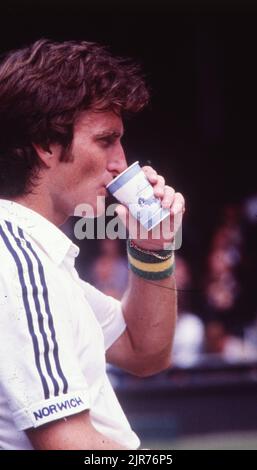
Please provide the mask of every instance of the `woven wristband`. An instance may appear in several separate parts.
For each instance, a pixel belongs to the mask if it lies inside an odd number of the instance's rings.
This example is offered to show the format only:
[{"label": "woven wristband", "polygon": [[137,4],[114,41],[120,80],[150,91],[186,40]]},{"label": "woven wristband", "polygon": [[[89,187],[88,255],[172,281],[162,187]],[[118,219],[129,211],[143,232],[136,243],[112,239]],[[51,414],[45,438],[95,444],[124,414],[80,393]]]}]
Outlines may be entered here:
[{"label": "woven wristband", "polygon": [[168,277],[173,273],[175,265],[174,260],[174,254],[172,250],[157,250],[153,252],[136,247],[132,241],[128,240],[127,245],[128,262],[130,270],[139,276],[149,280],[160,280],[164,279]]}]

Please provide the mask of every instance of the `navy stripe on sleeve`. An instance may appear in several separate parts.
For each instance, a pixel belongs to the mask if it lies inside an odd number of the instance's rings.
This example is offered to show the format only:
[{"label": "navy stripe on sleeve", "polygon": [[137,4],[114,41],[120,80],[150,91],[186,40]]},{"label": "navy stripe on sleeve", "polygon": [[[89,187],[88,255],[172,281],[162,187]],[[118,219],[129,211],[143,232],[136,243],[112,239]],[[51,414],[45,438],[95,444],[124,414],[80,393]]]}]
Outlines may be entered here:
[{"label": "navy stripe on sleeve", "polygon": [[39,301],[38,290],[38,285],[37,287],[33,269],[33,265],[29,255],[25,249],[22,245],[21,239],[15,236],[11,222],[6,222],[9,231],[13,237],[18,246],[22,252],[27,263],[30,282],[31,284],[33,297],[35,306],[35,310],[37,314],[39,330],[43,339],[44,349],[44,357],[46,369],[49,376],[53,384],[54,390],[54,396],[59,396],[59,387],[58,383],[53,374],[51,365],[50,361],[49,352],[50,351],[48,339],[46,331],[44,329],[44,320]]},{"label": "navy stripe on sleeve", "polygon": [[32,340],[33,348],[34,352],[34,356],[36,367],[40,377],[43,389],[45,399],[48,399],[50,396],[49,388],[45,377],[42,370],[40,362],[40,356],[38,339],[33,326],[32,314],[29,303],[28,298],[28,290],[25,282],[22,263],[16,251],[12,246],[8,238],[1,225],[0,226],[0,234],[8,250],[12,256],[15,262],[17,268],[19,279],[21,286],[23,302],[26,314],[29,332]]},{"label": "navy stripe on sleeve", "polygon": [[33,248],[30,242],[26,240],[23,232],[21,228],[18,228],[18,232],[21,238],[25,241],[28,248],[34,256],[37,262],[39,275],[43,291],[43,297],[45,306],[45,310],[47,314],[48,320],[49,329],[51,332],[51,337],[54,345],[53,352],[55,362],[56,366],[56,369],[63,384],[63,393],[68,393],[68,383],[66,378],[62,370],[60,363],[58,347],[54,325],[53,318],[50,308],[49,302],[48,291],[44,271],[42,263],[39,258],[37,254]]}]

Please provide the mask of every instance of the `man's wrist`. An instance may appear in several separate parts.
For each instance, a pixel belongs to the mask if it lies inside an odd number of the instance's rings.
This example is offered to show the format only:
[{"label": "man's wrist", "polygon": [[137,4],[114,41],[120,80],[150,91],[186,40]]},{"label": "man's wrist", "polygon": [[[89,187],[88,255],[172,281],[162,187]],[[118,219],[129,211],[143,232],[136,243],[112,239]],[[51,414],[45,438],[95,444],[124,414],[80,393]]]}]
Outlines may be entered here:
[{"label": "man's wrist", "polygon": [[174,262],[174,254],[172,250],[147,250],[137,246],[132,240],[128,240],[127,245],[128,258],[129,268],[137,275],[146,279],[151,280],[159,280],[164,279],[168,277],[173,273],[175,265]]},{"label": "man's wrist", "polygon": [[149,262],[150,262],[152,258],[156,258],[159,260],[163,260],[169,259],[172,255],[172,250],[170,249],[160,250],[162,249],[151,249],[145,248],[140,246],[132,240],[130,238],[127,242],[130,249],[133,255],[133,252],[135,256],[139,255],[139,256],[143,257],[144,260],[150,257]]}]

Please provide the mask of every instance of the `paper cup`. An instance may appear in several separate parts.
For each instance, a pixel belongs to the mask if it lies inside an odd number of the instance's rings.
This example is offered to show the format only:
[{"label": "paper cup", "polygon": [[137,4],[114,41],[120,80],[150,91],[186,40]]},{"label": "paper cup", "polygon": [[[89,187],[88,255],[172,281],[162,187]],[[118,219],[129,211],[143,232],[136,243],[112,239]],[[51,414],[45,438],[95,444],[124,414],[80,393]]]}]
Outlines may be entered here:
[{"label": "paper cup", "polygon": [[153,188],[146,177],[138,161],[130,166],[110,182],[106,187],[111,194],[121,203],[127,207],[131,213],[144,227],[148,231],[152,229],[160,223],[165,218],[170,214],[170,210],[161,208],[161,201],[154,196]]}]

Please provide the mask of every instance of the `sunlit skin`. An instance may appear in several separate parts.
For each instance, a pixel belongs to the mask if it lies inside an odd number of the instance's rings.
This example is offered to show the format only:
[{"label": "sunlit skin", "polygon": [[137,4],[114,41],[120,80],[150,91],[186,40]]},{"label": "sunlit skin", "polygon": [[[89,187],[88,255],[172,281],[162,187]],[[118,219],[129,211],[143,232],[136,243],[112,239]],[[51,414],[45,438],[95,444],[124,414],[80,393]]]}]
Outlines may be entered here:
[{"label": "sunlit skin", "polygon": [[121,118],[114,113],[110,112],[99,113],[93,112],[88,112],[81,115],[74,128],[74,136],[70,150],[68,152],[70,159],[69,163],[57,161],[54,173],[54,185],[52,193],[57,205],[62,208],[66,216],[73,215],[75,207],[79,204],[86,203],[96,209],[97,196],[106,196],[107,194],[105,187],[110,181],[127,167],[127,164],[123,148],[121,144],[121,138],[123,134],[123,126]]}]

